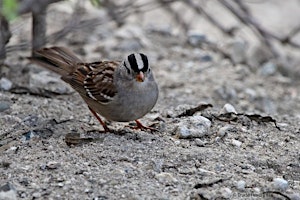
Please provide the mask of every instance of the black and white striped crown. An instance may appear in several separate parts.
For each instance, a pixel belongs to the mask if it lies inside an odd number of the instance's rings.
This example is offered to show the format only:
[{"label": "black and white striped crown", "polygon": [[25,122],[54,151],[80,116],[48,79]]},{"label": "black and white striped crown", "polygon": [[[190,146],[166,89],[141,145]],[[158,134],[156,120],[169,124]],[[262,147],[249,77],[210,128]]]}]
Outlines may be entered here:
[{"label": "black and white striped crown", "polygon": [[130,71],[129,67],[135,72],[137,73],[142,72],[147,72],[149,68],[149,65],[147,56],[141,53],[133,53],[135,54],[130,54],[126,59],[124,63],[124,65],[128,72],[129,71]]}]

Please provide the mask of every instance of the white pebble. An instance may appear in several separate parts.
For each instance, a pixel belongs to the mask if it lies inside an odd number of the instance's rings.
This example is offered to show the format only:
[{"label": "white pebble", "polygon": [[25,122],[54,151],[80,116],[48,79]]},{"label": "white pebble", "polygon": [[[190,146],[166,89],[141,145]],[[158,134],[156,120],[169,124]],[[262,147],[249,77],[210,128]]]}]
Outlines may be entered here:
[{"label": "white pebble", "polygon": [[233,105],[232,105],[228,103],[224,105],[221,111],[221,113],[235,113],[236,114],[237,113],[236,110]]},{"label": "white pebble", "polygon": [[233,139],[232,141],[232,145],[237,146],[235,147],[240,147],[242,144],[243,143],[237,140]]},{"label": "white pebble", "polygon": [[244,191],[245,190],[246,182],[243,180],[241,180],[236,183],[236,188],[241,191]]},{"label": "white pebble", "polygon": [[274,188],[279,190],[283,191],[287,190],[289,186],[288,181],[284,180],[286,179],[280,178],[274,178],[273,181]]},{"label": "white pebble", "polygon": [[198,138],[211,134],[210,129],[211,124],[210,120],[202,116],[191,116],[193,117],[186,118],[181,120],[177,125],[175,129],[175,132],[179,139],[180,138]]},{"label": "white pebble", "polygon": [[0,80],[0,89],[4,89],[3,90],[7,91],[11,89],[13,84],[12,83],[10,80],[4,77],[3,76]]}]

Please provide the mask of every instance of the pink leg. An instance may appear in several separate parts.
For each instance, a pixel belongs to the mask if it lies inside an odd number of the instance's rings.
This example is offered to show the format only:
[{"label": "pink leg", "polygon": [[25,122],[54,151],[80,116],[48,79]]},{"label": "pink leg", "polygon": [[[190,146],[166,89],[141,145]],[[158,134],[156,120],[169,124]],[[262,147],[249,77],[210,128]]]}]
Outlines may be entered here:
[{"label": "pink leg", "polygon": [[150,127],[144,126],[139,120],[135,120],[135,121],[137,125],[137,126],[133,128],[137,129],[146,130],[154,131],[158,131],[160,130]]},{"label": "pink leg", "polygon": [[89,107],[88,106],[89,109],[92,113],[97,119],[103,127],[105,132],[112,132],[110,130],[105,123],[106,122],[103,122],[99,116],[98,116],[96,112]]}]

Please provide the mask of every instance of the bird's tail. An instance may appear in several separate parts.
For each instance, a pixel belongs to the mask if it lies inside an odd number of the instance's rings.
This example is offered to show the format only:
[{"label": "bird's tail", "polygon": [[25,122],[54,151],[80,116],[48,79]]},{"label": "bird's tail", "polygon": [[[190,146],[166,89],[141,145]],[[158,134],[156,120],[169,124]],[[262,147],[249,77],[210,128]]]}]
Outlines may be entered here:
[{"label": "bird's tail", "polygon": [[46,68],[59,74],[63,76],[67,76],[75,70],[76,63],[80,63],[82,62],[74,53],[67,49],[63,47],[53,47],[49,48],[44,48],[36,51],[34,56],[33,57],[29,57],[29,60]]}]

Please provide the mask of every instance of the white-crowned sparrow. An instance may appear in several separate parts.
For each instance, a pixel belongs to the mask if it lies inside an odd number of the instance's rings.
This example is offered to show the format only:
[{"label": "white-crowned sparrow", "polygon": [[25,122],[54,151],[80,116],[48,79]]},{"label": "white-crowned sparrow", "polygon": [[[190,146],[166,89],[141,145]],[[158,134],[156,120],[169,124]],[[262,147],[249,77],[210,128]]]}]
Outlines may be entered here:
[{"label": "white-crowned sparrow", "polygon": [[106,124],[100,118],[96,113],[111,121],[126,122],[135,120],[137,124],[137,128],[146,129],[153,129],[148,127],[143,126],[138,120],[150,111],[154,106],[158,98],[158,87],[154,78],[146,55],[139,53],[132,54],[126,57],[124,61],[102,61],[90,63],[83,63],[74,53],[63,47],[53,47],[49,48],[44,48],[35,52],[35,56],[30,58],[30,60],[44,67],[61,75],[63,80],[72,86],[81,96],[87,104],[90,110],[103,126],[106,133],[110,131]]}]

